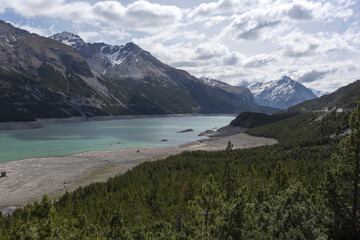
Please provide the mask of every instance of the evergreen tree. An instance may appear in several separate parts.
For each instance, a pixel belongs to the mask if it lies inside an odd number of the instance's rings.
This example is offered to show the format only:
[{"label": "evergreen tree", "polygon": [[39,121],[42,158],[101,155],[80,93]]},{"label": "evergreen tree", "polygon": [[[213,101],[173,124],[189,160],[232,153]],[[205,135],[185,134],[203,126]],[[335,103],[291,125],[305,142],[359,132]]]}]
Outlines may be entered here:
[{"label": "evergreen tree", "polygon": [[224,169],[222,175],[222,187],[226,193],[226,199],[229,203],[231,197],[232,197],[233,193],[237,187],[237,183],[236,178],[237,168],[235,164],[235,156],[233,150],[233,144],[229,141],[224,151],[223,151],[225,159],[225,164]]},{"label": "evergreen tree", "polygon": [[351,129],[351,134],[341,141],[339,147],[339,154],[334,154],[333,159],[338,165],[338,167],[327,174],[327,178],[326,193],[328,206],[333,212],[334,225],[338,231],[332,233],[339,238],[356,239],[360,239],[360,211],[359,207],[360,203],[359,190],[360,164],[360,102],[358,102],[356,110],[350,115],[349,125]]},{"label": "evergreen tree", "polygon": [[277,162],[274,173],[271,179],[272,185],[272,190],[274,194],[278,193],[283,190],[287,189],[289,186],[289,179],[288,172],[284,163],[279,161],[280,162]]}]

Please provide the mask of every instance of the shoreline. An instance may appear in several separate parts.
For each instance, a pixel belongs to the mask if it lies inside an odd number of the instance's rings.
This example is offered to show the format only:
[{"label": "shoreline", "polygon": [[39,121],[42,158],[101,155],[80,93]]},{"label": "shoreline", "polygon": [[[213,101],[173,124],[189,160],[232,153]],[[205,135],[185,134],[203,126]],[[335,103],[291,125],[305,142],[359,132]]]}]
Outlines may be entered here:
[{"label": "shoreline", "polygon": [[178,146],[138,147],[115,150],[95,151],[91,151],[59,157],[32,158],[13,161],[0,164],[1,171],[7,171],[7,176],[0,179],[0,210],[5,214],[12,212],[16,207],[20,207],[41,199],[42,194],[47,194],[50,198],[55,199],[61,196],[66,191],[72,191],[80,186],[84,186],[94,182],[102,182],[116,175],[124,173],[135,166],[146,161],[153,161],[166,158],[167,156],[178,154],[184,151],[194,151],[198,150],[213,151],[224,150],[229,140],[234,144],[234,149],[237,149],[270,145],[277,143],[275,139],[264,138],[251,136],[243,133],[244,129],[236,128],[230,129],[228,127],[226,134],[215,135],[209,138],[191,142]]},{"label": "shoreline", "polygon": [[178,117],[201,116],[238,116],[235,114],[165,114],[163,115],[121,115],[105,116],[85,117],[81,117],[59,118],[53,118],[37,119],[34,121],[7,122],[0,122],[0,131],[23,130],[28,129],[45,128],[53,124],[69,123],[73,123],[87,121],[106,121],[126,119],[149,118],[173,117]]}]

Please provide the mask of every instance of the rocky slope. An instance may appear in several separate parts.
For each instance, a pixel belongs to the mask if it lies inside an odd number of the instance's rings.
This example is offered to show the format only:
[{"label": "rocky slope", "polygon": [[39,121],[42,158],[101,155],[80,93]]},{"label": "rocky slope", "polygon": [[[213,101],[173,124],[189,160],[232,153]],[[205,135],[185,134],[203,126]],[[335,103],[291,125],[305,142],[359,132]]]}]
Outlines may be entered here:
[{"label": "rocky slope", "polygon": [[282,78],[276,81],[272,81],[263,83],[256,83],[252,84],[248,87],[253,94],[254,94],[255,102],[260,105],[283,109],[287,108],[307,100],[317,98],[317,96],[310,90],[301,84],[293,80],[286,76],[283,76]]},{"label": "rocky slope", "polygon": [[217,87],[226,91],[233,93],[240,99],[247,102],[254,103],[254,97],[250,90],[248,88],[239,86],[233,86],[221,81],[204,77],[199,78],[202,80],[207,84],[213,87]]},{"label": "rocky slope", "polygon": [[1,121],[15,121],[32,120],[39,118],[106,115],[106,111],[102,109],[113,102],[120,102],[120,100],[114,97],[109,91],[97,73],[92,70],[84,59],[70,47],[53,40],[22,30],[0,20],[0,120]]}]

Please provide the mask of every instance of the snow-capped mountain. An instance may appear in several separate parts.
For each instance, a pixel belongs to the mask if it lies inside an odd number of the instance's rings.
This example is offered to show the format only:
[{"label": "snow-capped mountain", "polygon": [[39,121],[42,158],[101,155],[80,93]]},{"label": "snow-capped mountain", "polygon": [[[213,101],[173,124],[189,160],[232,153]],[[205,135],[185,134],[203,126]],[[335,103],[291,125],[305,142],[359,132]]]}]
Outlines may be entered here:
[{"label": "snow-capped mountain", "polygon": [[293,80],[286,76],[283,76],[282,78],[276,81],[271,81],[263,83],[260,82],[252,84],[248,87],[253,94],[256,102],[260,105],[273,107],[277,108],[284,109],[302,102],[308,100],[313,99],[318,97],[310,90],[303,85]]},{"label": "snow-capped mountain", "polygon": [[313,88],[309,88],[317,97],[321,97],[321,96],[330,94],[330,92],[323,91],[314,89]]},{"label": "snow-capped mountain", "polygon": [[49,38],[56,40],[72,47],[76,49],[78,49],[86,43],[77,35],[69,32],[62,32],[64,33],[59,33],[52,36]]},{"label": "snow-capped mountain", "polygon": [[177,85],[177,82],[171,81],[171,77],[164,73],[169,66],[165,65],[154,57],[148,52],[131,42],[121,45],[111,45],[103,43],[86,43],[77,35],[66,32],[55,35],[49,38],[55,39],[61,42],[72,46],[80,55],[84,57],[91,68],[105,76],[118,79],[127,78],[131,78],[141,80],[147,76],[152,76],[152,78],[165,84],[172,84]]}]

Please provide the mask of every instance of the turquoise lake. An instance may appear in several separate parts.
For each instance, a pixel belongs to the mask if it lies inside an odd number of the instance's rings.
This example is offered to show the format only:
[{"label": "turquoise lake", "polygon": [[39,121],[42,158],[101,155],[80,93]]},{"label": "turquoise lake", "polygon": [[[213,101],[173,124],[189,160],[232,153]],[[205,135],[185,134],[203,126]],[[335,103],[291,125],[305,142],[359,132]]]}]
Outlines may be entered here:
[{"label": "turquoise lake", "polygon": [[[196,135],[208,129],[219,128],[227,125],[236,117],[232,116],[192,116],[188,117],[168,117],[146,118],[122,119],[103,121],[85,121],[73,123],[53,124],[45,128],[21,130],[0,131],[0,162],[5,162],[27,158],[55,156],[61,156],[94,150],[112,150],[125,148],[151,146],[173,146],[182,144],[203,138]],[[193,129],[194,132],[176,133],[186,129]],[[162,143],[163,139],[169,140]]]}]

